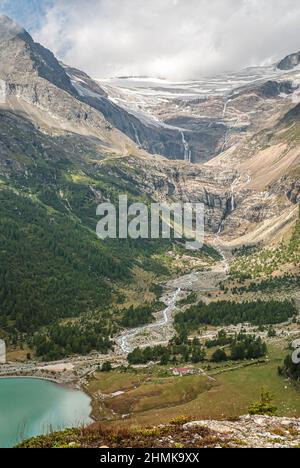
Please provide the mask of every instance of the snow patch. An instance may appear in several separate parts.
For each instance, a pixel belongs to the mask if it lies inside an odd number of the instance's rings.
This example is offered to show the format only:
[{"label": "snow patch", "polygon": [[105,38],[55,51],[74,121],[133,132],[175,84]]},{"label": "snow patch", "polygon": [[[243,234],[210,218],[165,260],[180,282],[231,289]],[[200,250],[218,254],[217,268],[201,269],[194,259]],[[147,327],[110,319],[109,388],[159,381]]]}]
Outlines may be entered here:
[{"label": "snow patch", "polygon": [[80,96],[85,97],[92,97],[98,99],[100,99],[104,97],[99,94],[94,92],[79,84],[80,82],[85,83],[81,80],[76,80],[72,79],[71,81],[72,85],[76,90],[79,94]]}]

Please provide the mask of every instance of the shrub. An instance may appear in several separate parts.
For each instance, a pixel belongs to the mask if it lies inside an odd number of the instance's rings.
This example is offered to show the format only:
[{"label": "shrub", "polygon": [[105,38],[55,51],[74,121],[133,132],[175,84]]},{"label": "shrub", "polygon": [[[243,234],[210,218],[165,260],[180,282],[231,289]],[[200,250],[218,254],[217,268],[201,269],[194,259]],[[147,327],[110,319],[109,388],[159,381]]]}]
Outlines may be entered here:
[{"label": "shrub", "polygon": [[227,356],[226,352],[222,349],[217,349],[213,354],[210,361],[218,363],[222,362],[227,361]]},{"label": "shrub", "polygon": [[268,390],[264,389],[262,389],[261,394],[261,401],[253,403],[249,409],[249,415],[254,415],[275,416],[277,412],[277,408],[273,403],[273,397]]},{"label": "shrub", "polygon": [[107,362],[103,363],[101,370],[103,372],[111,372],[112,370],[112,366],[110,362]]}]

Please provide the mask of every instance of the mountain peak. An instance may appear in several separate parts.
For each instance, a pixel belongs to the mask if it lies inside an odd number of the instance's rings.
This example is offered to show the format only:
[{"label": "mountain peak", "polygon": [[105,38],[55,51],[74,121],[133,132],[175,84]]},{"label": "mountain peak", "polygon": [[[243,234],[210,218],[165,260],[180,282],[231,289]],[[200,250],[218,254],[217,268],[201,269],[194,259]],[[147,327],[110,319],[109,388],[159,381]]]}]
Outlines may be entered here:
[{"label": "mountain peak", "polygon": [[9,41],[17,37],[19,37],[25,40],[32,40],[30,36],[19,24],[9,17],[5,15],[1,14],[0,15],[0,41]]},{"label": "mountain peak", "polygon": [[72,86],[69,78],[55,57],[50,51],[34,41],[27,31],[12,19],[5,15],[0,15],[0,78],[13,84],[15,81],[19,84],[29,80],[31,83],[36,76],[42,77],[58,87],[72,93],[75,91]]}]

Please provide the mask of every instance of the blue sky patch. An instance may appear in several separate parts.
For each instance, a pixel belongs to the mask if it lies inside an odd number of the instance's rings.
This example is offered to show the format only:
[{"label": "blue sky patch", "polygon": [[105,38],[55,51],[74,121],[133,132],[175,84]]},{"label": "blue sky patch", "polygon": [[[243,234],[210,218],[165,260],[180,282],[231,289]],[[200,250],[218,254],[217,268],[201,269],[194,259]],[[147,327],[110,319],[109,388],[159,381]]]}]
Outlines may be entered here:
[{"label": "blue sky patch", "polygon": [[0,13],[4,13],[18,22],[22,26],[31,33],[40,27],[42,19],[46,12],[49,6],[53,5],[53,0],[2,0],[0,3]]}]

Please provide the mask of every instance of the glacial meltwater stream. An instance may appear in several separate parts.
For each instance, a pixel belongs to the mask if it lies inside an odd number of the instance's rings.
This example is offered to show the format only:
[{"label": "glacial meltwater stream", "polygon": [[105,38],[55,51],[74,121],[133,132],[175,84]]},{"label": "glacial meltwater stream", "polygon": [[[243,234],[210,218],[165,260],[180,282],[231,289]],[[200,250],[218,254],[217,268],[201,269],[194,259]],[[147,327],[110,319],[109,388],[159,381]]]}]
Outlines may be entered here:
[{"label": "glacial meltwater stream", "polygon": [[26,378],[0,379],[0,448],[8,448],[12,447],[22,440],[54,430],[58,430],[81,425],[91,423],[90,415],[91,409],[89,397],[80,391],[75,391],[48,381]]}]

